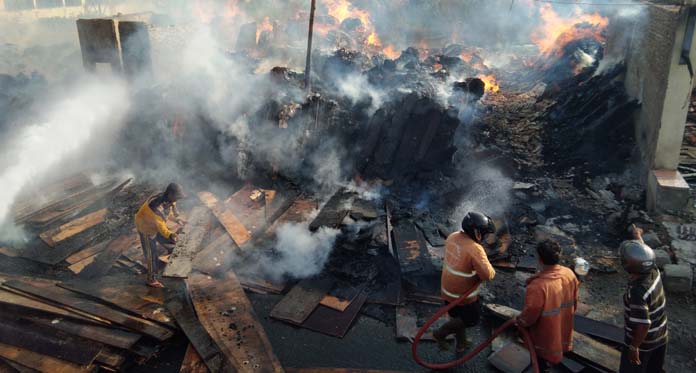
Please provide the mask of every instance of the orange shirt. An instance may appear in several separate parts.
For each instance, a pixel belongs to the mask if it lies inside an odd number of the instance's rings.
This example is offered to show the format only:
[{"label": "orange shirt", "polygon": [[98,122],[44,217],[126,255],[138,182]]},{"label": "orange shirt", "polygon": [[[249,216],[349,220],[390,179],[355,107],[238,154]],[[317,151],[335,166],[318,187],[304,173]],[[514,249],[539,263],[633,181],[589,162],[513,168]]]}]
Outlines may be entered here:
[{"label": "orange shirt", "polygon": [[517,319],[520,325],[528,328],[536,349],[537,354],[546,360],[554,364],[560,363],[563,357],[563,353],[572,350],[573,320],[577,304],[579,283],[573,271],[561,265],[555,265],[533,276],[527,280],[527,285],[524,309]]},{"label": "orange shirt", "polygon": [[475,289],[462,304],[470,304],[476,301],[480,291],[481,281],[488,281],[493,279],[495,275],[495,271],[489,261],[483,247],[470,238],[466,233],[460,231],[451,234],[447,239],[445,243],[445,255],[441,279],[441,296],[446,300],[451,302],[459,298],[462,294],[475,287]]}]

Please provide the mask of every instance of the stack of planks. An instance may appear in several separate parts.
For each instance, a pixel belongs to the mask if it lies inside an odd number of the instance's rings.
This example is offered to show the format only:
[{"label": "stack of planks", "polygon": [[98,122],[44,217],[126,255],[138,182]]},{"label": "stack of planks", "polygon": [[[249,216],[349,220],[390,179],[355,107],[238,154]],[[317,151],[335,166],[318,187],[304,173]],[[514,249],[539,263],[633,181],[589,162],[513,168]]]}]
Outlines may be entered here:
[{"label": "stack of planks", "polygon": [[96,282],[85,282],[78,279],[62,283],[58,281],[17,275],[0,274],[0,358],[19,371],[60,372],[89,372],[97,370],[118,371],[131,364],[149,359],[155,355],[158,345],[170,339],[174,334],[177,326],[169,319],[161,303],[162,296],[143,286],[124,285],[124,278],[103,278]]}]

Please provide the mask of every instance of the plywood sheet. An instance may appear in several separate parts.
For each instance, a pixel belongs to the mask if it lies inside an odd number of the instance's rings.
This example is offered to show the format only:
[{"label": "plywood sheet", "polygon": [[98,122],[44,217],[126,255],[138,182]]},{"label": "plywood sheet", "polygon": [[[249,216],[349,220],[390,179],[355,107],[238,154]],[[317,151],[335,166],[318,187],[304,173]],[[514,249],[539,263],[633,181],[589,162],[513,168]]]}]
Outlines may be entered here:
[{"label": "plywood sheet", "polygon": [[361,292],[356,298],[344,311],[340,311],[321,305],[317,307],[302,325],[302,327],[335,337],[343,338],[358,315],[367,298],[367,293]]}]

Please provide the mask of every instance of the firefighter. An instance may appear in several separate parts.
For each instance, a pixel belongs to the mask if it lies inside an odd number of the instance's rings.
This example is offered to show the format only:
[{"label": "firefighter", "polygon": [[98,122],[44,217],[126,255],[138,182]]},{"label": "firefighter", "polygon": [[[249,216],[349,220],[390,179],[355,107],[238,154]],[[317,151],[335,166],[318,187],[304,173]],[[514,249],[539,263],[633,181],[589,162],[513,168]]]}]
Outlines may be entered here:
[{"label": "firefighter", "polygon": [[495,272],[487,257],[486,253],[481,243],[485,236],[495,232],[495,226],[492,220],[486,215],[476,212],[470,212],[463,218],[461,231],[453,233],[447,238],[445,245],[445,255],[441,279],[441,294],[446,304],[458,299],[466,292],[473,289],[464,302],[449,311],[450,320],[433,333],[440,349],[445,350],[450,349],[446,338],[454,333],[456,342],[456,349],[459,354],[469,346],[466,337],[466,328],[476,325],[479,320],[479,304],[478,297],[482,281],[489,281],[494,278]]},{"label": "firefighter", "polygon": [[147,267],[147,282],[148,286],[160,288],[165,286],[156,279],[158,259],[157,250],[157,245],[162,246],[166,251],[171,252],[177,240],[177,233],[169,230],[165,223],[172,214],[179,225],[186,224],[184,220],[180,218],[178,210],[175,203],[185,197],[183,189],[179,184],[171,183],[167,187],[163,193],[159,193],[148,198],[139,209],[135,216],[135,223],[140,239],[141,244]]},{"label": "firefighter", "polygon": [[666,308],[666,300],[659,270],[656,268],[654,251],[642,241],[642,230],[632,225],[630,230],[634,240],[624,241],[619,248],[622,266],[629,275],[629,283],[623,298],[624,302],[624,312],[625,346],[621,354],[620,373],[656,372],[664,372],[664,365],[668,340],[668,332]]},{"label": "firefighter", "polygon": [[560,363],[565,352],[571,351],[572,347],[573,323],[574,316],[577,306],[579,281],[572,270],[559,264],[561,256],[561,248],[557,242],[550,240],[544,240],[537,245],[538,260],[541,266],[541,271],[528,279],[527,284],[524,307],[521,313],[516,319],[516,325],[528,329],[538,357],[540,371],[550,371],[552,365]]}]

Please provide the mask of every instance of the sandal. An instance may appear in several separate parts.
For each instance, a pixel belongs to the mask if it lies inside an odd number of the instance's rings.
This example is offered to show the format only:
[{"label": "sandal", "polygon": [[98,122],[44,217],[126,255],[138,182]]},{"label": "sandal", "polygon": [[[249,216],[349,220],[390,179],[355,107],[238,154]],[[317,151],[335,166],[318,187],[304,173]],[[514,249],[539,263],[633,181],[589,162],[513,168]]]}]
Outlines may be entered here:
[{"label": "sandal", "polygon": [[148,283],[147,286],[155,288],[164,288],[164,285],[160,282],[156,280],[155,281]]}]

